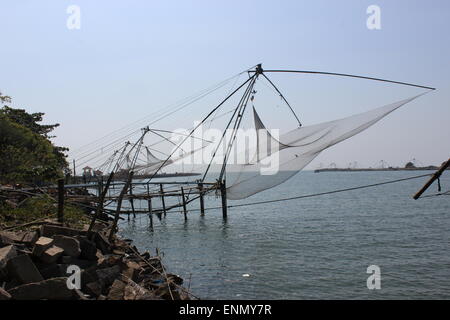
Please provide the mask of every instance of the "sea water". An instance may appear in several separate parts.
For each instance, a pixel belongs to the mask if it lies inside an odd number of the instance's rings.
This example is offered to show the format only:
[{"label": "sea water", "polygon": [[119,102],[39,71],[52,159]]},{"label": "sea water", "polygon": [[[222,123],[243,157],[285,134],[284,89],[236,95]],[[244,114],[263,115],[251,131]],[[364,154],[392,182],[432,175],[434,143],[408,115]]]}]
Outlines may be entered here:
[{"label": "sea water", "polygon": [[[133,239],[136,246],[153,254],[159,248],[168,271],[180,275],[193,293],[203,299],[450,299],[450,196],[439,196],[413,200],[412,195],[419,190],[428,179],[427,177],[382,186],[295,200],[232,208],[228,208],[228,219],[224,222],[221,210],[207,210],[204,216],[200,216],[199,211],[189,211],[185,222],[182,212],[168,212],[160,221],[155,217],[152,231],[146,214],[120,222],[120,235]],[[230,205],[316,193],[398,179],[433,172],[411,171],[350,172],[327,172],[317,173],[305,171],[300,173],[280,186],[239,201],[227,201]],[[380,268],[380,289],[368,290],[367,279],[372,275],[366,271],[373,264]],[[450,175],[448,171],[441,177],[442,191],[450,190]],[[213,196],[205,198],[206,207],[220,207],[220,199]],[[437,187],[435,182],[426,194],[437,193]],[[196,199],[187,209],[199,209],[199,204]],[[146,203],[135,203],[137,207],[146,208]]]}]

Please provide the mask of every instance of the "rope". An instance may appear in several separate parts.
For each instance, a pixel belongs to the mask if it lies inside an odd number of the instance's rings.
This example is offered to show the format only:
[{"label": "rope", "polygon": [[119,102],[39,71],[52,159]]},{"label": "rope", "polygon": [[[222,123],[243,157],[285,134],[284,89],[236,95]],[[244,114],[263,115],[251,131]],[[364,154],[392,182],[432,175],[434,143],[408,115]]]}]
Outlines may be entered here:
[{"label": "rope", "polygon": [[[231,205],[227,205],[227,208],[232,208],[263,204],[295,200],[300,199],[309,198],[326,195],[357,190],[362,189],[375,187],[410,180],[431,176],[433,174],[425,174],[421,175],[404,178],[377,183],[366,185],[359,186],[340,189],[318,193],[304,195],[300,195],[292,197],[276,199],[261,201],[239,204]],[[221,205],[216,207],[205,208],[205,210],[213,210],[222,209]],[[188,209],[188,211],[200,211],[200,209]],[[182,213],[182,211],[170,211],[176,213]],[[213,190],[208,190],[210,191],[205,191],[205,194],[210,192]],[[188,202],[188,203],[198,198],[196,197]],[[448,192],[442,194],[449,194]]]},{"label": "rope", "polygon": [[332,194],[350,191],[368,188],[384,185],[405,181],[410,180],[431,176],[431,173],[422,175],[405,178],[393,180],[372,184],[341,189],[330,191],[325,192],[306,195],[302,195],[286,198],[277,199],[250,203],[241,204],[226,206],[230,208],[233,207],[239,207],[253,205],[258,204],[275,203],[273,202],[288,201],[298,199],[314,197],[319,196]]},{"label": "rope", "polygon": [[429,195],[421,196],[421,198],[426,198],[440,196],[446,195],[450,195],[450,190],[449,190],[445,192],[440,192],[433,194]]}]

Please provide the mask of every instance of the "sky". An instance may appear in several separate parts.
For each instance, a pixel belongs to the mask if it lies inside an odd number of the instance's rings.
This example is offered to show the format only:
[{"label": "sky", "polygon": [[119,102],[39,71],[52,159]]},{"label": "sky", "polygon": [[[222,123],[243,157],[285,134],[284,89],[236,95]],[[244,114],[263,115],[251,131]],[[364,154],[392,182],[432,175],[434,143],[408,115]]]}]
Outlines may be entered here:
[{"label": "sky", "polygon": [[[450,3],[446,0],[424,1],[408,0],[386,1],[377,0],[319,1],[102,1],[76,0],[6,1],[0,2],[0,92],[13,97],[13,107],[26,109],[31,112],[46,112],[45,122],[62,124],[56,131],[55,143],[76,150],[117,129],[150,115],[147,119],[155,119],[154,112],[260,63],[267,69],[294,69],[327,71],[365,75],[426,85],[437,89],[402,108],[366,131],[325,151],[309,165],[310,169],[335,163],[342,168],[356,161],[359,166],[376,166],[381,159],[393,166],[400,166],[413,159],[420,165],[439,164],[448,158],[450,131],[450,41]],[[270,78],[278,85],[304,124],[313,124],[346,116],[416,95],[425,90],[371,81],[307,75],[274,75]],[[154,124],[161,129],[189,128],[219,102],[234,85],[245,80],[245,74],[209,99],[203,100],[194,107],[181,110],[165,122]],[[295,128],[296,123],[287,109],[265,95],[266,86],[258,83],[255,104],[267,127],[285,129]],[[366,22],[369,17],[367,9],[371,4],[380,7],[381,29],[368,30]],[[69,29],[66,24],[71,15],[67,10],[72,4],[80,8],[80,29]]]}]

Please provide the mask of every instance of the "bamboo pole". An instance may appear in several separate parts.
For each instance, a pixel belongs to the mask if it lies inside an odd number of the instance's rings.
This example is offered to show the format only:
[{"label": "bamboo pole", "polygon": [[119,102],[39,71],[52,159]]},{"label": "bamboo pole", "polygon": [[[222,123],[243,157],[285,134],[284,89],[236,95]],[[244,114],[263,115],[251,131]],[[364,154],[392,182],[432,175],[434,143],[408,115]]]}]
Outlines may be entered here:
[{"label": "bamboo pole", "polygon": [[[131,182],[129,189],[129,193],[130,197],[129,200],[131,207],[133,215],[133,218],[136,218],[134,203],[133,194],[133,185]],[[129,219],[129,214],[128,216],[128,221]]]},{"label": "bamboo pole", "polygon": [[439,178],[444,171],[450,166],[450,157],[433,175],[429,180],[412,198],[416,200],[419,199],[422,194],[428,189],[435,180]]},{"label": "bamboo pole", "polygon": [[114,172],[111,172],[106,183],[105,187],[101,192],[101,194],[99,194],[98,204],[97,209],[93,218],[91,221],[88,231],[88,235],[92,230],[92,229],[95,224],[96,220],[100,214],[103,210],[103,203],[106,196],[112,180],[114,175]]},{"label": "bamboo pole", "polygon": [[166,209],[165,202],[164,193],[163,186],[164,185],[160,184],[160,190],[162,205],[163,209],[164,217],[166,217]]},{"label": "bamboo pole", "polygon": [[199,183],[198,184],[199,193],[200,205],[200,211],[201,215],[204,215],[205,211],[204,204],[204,200],[203,187],[203,183],[201,182]]},{"label": "bamboo pole", "polygon": [[122,205],[122,201],[124,196],[127,192],[129,186],[132,180],[134,172],[130,170],[127,181],[122,190],[117,201],[117,207],[113,224],[110,231],[109,237],[109,241],[111,241],[115,230],[116,229],[118,220],[119,220],[121,207]]},{"label": "bamboo pole", "polygon": [[149,185],[148,183],[147,185],[148,205],[149,216],[150,224],[150,228],[153,229],[153,221],[152,204],[152,197],[150,196]]},{"label": "bamboo pole", "polygon": [[182,200],[183,208],[184,215],[185,221],[187,220],[187,216],[186,201],[183,187],[181,187]]},{"label": "bamboo pole", "polygon": [[223,219],[227,219],[227,207],[226,190],[226,183],[224,179],[223,182],[220,182],[220,187],[222,202],[222,207]]}]

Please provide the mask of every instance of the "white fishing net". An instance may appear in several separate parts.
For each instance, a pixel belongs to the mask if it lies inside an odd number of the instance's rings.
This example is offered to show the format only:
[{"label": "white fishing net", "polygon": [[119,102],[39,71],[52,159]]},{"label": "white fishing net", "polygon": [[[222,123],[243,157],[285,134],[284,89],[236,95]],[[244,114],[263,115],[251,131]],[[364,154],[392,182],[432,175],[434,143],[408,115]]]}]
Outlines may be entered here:
[{"label": "white fishing net", "polygon": [[[276,186],[284,182],[293,176],[307,165],[324,150],[365,130],[393,111],[419,97],[423,94],[362,113],[341,119],[309,126],[300,127],[281,135],[278,140],[273,137],[265,127],[254,109],[255,127],[258,131],[257,145],[252,148],[256,150],[244,150],[255,155],[250,162],[239,166],[238,174],[227,175],[227,198],[233,200],[243,199],[262,191]],[[276,167],[275,170],[268,170],[267,167]],[[270,148],[266,147],[269,143]]]}]

